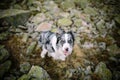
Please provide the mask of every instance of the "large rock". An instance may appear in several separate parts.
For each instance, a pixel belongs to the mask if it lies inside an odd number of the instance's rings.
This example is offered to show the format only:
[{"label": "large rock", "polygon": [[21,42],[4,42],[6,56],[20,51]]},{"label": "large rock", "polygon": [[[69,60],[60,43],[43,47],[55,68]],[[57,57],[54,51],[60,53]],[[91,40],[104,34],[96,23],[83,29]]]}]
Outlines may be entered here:
[{"label": "large rock", "polygon": [[95,70],[95,74],[97,74],[101,79],[102,80],[112,80],[112,75],[111,71],[107,68],[105,63],[101,62],[97,65],[97,66]]},{"label": "large rock", "polygon": [[6,9],[8,10],[4,10],[0,11],[0,19],[2,19],[6,21],[10,24],[16,26],[20,24],[24,24],[28,19],[30,15],[31,11],[25,10],[11,9]]},{"label": "large rock", "polygon": [[35,80],[50,80],[50,78],[46,71],[40,67],[38,66],[32,66],[28,74],[26,74],[20,77],[18,80],[30,80],[28,79]]},{"label": "large rock", "polygon": [[0,65],[0,80],[7,71],[8,73],[9,68],[10,70],[11,65],[11,61],[8,61],[4,62],[4,63]]},{"label": "large rock", "polygon": [[2,62],[8,58],[9,57],[9,53],[8,52],[4,47],[5,46],[0,45],[1,46],[0,49],[0,62]]},{"label": "large rock", "polygon": [[59,19],[57,23],[59,27],[60,26],[69,26],[73,23],[72,22],[70,19],[66,18],[61,18],[63,19]]}]

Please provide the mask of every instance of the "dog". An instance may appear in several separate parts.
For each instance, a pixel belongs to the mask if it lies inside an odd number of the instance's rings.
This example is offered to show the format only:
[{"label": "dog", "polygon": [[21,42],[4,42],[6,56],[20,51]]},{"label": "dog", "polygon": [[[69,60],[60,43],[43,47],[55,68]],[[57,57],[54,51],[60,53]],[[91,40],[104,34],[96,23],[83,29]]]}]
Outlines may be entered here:
[{"label": "dog", "polygon": [[46,32],[41,32],[39,42],[40,40],[41,46],[42,44],[42,48],[41,57],[44,58],[47,52],[49,57],[53,57],[53,59],[58,60],[60,60],[65,61],[66,57],[70,55],[72,53],[74,44],[74,35],[72,31],[68,31],[68,32],[63,31],[60,33],[54,33],[50,31],[44,31]]}]

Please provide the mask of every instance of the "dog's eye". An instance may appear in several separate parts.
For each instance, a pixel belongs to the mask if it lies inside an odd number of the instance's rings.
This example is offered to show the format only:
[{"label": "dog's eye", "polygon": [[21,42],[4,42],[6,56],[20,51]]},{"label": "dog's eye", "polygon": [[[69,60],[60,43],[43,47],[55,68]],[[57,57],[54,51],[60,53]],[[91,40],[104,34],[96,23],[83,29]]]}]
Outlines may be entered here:
[{"label": "dog's eye", "polygon": [[71,43],[72,41],[73,40],[68,40],[68,43]]},{"label": "dog's eye", "polygon": [[65,44],[65,40],[61,40],[62,45],[64,42]]}]

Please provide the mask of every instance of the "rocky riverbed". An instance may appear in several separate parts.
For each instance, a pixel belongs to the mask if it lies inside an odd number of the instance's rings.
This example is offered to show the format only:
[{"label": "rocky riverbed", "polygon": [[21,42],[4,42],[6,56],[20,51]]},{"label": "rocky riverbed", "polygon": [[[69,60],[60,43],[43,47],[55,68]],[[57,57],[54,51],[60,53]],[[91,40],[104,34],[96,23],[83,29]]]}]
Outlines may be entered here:
[{"label": "rocky riverbed", "polygon": [[[9,0],[5,0],[0,2],[0,26],[1,24],[0,31],[0,80],[120,80],[120,23],[120,11],[119,6],[120,8],[120,0],[95,0],[97,1],[91,0]],[[53,59],[47,56],[43,60],[40,56],[41,48],[38,41],[40,32],[42,31],[46,31],[59,32],[59,27],[67,31],[72,30],[75,34],[75,43],[72,55],[71,55],[64,61],[53,60]]]}]

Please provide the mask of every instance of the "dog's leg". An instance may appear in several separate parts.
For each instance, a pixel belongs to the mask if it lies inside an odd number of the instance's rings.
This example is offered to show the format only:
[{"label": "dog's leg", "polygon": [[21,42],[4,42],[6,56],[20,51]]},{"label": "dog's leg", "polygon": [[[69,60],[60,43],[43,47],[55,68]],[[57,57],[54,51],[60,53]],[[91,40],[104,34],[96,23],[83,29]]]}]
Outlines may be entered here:
[{"label": "dog's leg", "polygon": [[47,51],[44,47],[44,45],[42,49],[44,50],[41,52],[41,57],[44,58],[46,53],[47,53]]}]

